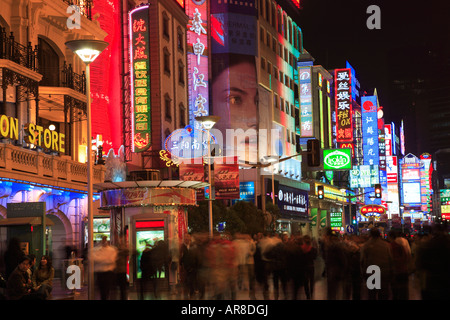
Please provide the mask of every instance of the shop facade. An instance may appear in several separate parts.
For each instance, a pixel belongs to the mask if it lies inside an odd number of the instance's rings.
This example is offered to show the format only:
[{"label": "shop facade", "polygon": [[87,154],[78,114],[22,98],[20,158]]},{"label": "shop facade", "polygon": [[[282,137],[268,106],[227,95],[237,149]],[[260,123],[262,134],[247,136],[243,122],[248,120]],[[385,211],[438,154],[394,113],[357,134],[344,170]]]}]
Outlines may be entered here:
[{"label": "shop facade", "polygon": [[95,189],[100,192],[100,209],[109,211],[111,244],[117,245],[120,241],[125,239],[130,253],[129,260],[129,281],[131,285],[141,279],[140,260],[142,253],[146,248],[153,249],[159,245],[164,246],[164,254],[169,257],[169,263],[165,265],[158,277],[165,285],[175,285],[179,280],[179,247],[188,231],[188,207],[196,205],[196,190],[207,185],[203,182],[172,180],[163,181],[157,180],[151,181],[128,181],[112,183],[107,182],[94,185]]}]

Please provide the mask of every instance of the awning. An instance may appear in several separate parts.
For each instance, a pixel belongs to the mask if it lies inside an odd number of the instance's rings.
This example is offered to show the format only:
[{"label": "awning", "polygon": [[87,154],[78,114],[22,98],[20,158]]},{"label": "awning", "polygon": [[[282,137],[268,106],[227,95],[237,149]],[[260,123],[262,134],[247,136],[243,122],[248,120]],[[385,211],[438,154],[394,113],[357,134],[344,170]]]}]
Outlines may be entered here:
[{"label": "awning", "polygon": [[150,180],[148,181],[134,181],[112,182],[99,183],[92,185],[96,191],[100,191],[116,189],[135,188],[142,188],[146,187],[153,188],[163,187],[184,188],[192,188],[196,189],[205,187],[210,185],[206,182],[196,181],[170,180]]},{"label": "awning", "polygon": [[[0,227],[6,226],[25,225],[41,225],[42,223],[42,218],[40,217],[20,217],[18,218],[11,218],[1,219],[0,222]],[[49,219],[46,219],[46,226],[51,226],[55,224]]]}]

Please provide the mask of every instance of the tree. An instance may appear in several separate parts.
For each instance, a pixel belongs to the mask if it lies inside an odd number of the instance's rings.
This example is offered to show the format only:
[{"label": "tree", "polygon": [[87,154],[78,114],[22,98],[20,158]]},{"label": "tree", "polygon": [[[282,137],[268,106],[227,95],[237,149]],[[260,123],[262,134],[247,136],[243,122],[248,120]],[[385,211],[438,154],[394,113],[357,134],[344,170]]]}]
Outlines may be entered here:
[{"label": "tree", "polygon": [[231,215],[235,215],[241,222],[242,229],[235,231],[243,233],[254,234],[260,232],[264,232],[264,228],[265,224],[263,212],[255,206],[254,202],[242,201],[237,201],[229,210]]}]

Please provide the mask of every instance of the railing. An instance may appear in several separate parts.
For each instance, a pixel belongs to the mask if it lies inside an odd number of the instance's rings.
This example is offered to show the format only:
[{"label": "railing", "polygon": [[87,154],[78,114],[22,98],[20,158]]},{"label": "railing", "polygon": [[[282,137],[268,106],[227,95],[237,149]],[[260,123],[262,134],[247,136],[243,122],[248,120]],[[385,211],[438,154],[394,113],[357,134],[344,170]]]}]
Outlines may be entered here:
[{"label": "railing", "polygon": [[[9,172],[24,173],[29,176],[30,173],[37,178],[53,179],[60,182],[64,181],[70,184],[79,183],[79,187],[84,187],[83,185],[87,183],[87,165],[74,161],[67,157],[63,156],[57,156],[46,154],[42,152],[33,151],[9,144],[0,143],[0,173],[5,170]],[[99,183],[104,182],[105,166],[94,166],[93,175],[93,183]]]},{"label": "railing", "polygon": [[71,64],[67,65],[65,61],[63,66],[62,73],[62,86],[67,87],[73,89],[78,92],[85,94],[86,94],[86,76],[84,71],[80,74],[74,73]]},{"label": "railing", "polygon": [[90,20],[92,20],[92,0],[62,0],[69,5],[75,5],[79,7],[80,9],[80,13]]},{"label": "railing", "polygon": [[27,46],[25,46],[15,41],[13,33],[8,36],[5,28],[0,28],[0,59],[4,59],[12,61],[18,64],[34,71],[38,72],[37,46],[33,49],[30,41]]}]

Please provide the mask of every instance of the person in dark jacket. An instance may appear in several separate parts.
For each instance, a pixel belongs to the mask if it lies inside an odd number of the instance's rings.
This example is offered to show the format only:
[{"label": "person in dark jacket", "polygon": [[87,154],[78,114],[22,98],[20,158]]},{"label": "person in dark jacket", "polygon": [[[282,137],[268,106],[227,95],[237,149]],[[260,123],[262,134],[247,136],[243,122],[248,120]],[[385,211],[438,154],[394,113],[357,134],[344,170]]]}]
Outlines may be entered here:
[{"label": "person in dark jacket", "polygon": [[28,256],[23,256],[17,266],[8,278],[6,291],[7,293],[7,298],[10,300],[33,300],[37,299],[42,300],[43,298],[42,294],[37,293],[32,290],[32,282],[28,274],[28,270],[31,264],[31,260]]}]

